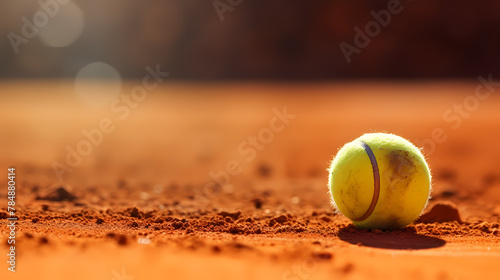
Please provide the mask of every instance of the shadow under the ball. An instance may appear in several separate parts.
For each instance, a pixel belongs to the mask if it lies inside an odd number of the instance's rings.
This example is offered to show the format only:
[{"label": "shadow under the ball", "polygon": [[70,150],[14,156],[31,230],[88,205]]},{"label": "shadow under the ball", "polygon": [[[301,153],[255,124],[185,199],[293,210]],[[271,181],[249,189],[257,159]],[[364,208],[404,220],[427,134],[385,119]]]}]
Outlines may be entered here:
[{"label": "shadow under the ball", "polygon": [[439,238],[422,235],[404,229],[380,232],[367,229],[357,229],[354,225],[350,225],[339,230],[338,237],[342,240],[349,243],[361,246],[389,249],[398,249],[402,250],[409,249],[415,250],[422,249],[427,249],[441,247],[445,245],[447,242]]}]

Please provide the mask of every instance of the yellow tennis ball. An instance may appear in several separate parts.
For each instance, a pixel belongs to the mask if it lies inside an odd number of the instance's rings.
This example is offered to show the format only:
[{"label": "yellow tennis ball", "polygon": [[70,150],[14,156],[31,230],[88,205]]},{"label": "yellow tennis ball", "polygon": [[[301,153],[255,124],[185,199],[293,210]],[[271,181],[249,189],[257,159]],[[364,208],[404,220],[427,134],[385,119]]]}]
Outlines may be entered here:
[{"label": "yellow tennis ball", "polygon": [[332,161],[329,171],[329,187],[333,206],[352,221],[357,226],[363,228],[391,229],[404,227],[418,218],[427,204],[431,189],[431,175],[424,157],[419,149],[404,138],[392,134],[380,133],[368,133],[358,138],[342,147]]}]

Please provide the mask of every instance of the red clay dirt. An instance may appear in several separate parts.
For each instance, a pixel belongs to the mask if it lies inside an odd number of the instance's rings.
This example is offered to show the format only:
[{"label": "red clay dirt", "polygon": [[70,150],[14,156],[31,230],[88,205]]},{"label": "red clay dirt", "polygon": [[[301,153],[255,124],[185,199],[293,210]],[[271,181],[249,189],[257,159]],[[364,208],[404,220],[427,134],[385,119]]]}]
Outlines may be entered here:
[{"label": "red clay dirt", "polygon": [[[500,256],[500,144],[500,96],[494,93],[484,100],[474,99],[476,83],[363,83],[280,85],[270,84],[166,84],[152,92],[126,115],[107,108],[87,108],[73,96],[71,83],[31,83],[4,82],[0,84],[2,168],[0,203],[0,250],[6,262],[8,252],[7,167],[16,167],[16,215],[18,219],[16,238],[16,273],[10,272],[5,262],[0,271],[0,279],[339,279],[498,279]],[[403,229],[388,231],[359,229],[331,208],[327,191],[327,165],[339,147],[364,133],[378,131],[396,133],[423,147],[433,175],[433,192],[429,205],[417,221]],[[81,130],[94,131],[105,118],[110,119],[115,129],[107,134],[59,181],[52,167],[54,162],[66,164],[67,148],[75,149],[86,139]],[[134,84],[124,84],[124,94],[130,91]],[[453,111],[462,104],[463,112]],[[252,139],[265,139],[254,145]]]}]

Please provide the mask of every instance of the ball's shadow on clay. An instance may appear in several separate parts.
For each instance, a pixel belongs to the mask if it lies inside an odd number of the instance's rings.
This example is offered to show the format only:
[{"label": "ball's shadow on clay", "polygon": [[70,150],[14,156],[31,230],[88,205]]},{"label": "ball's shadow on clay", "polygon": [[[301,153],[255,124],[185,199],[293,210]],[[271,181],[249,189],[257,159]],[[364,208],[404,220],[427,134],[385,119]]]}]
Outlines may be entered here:
[{"label": "ball's shadow on clay", "polygon": [[338,237],[342,240],[349,243],[362,246],[387,249],[412,250],[426,249],[442,247],[447,242],[439,238],[422,235],[410,231],[400,230],[378,232],[376,233],[370,230],[364,229],[358,229],[352,225],[339,230]]}]

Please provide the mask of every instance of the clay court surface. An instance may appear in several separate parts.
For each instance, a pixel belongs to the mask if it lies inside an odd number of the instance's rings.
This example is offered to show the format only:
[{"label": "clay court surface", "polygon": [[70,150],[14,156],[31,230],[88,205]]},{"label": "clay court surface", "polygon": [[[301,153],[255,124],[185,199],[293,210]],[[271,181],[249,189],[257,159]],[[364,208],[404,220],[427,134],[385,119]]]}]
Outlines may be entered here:
[{"label": "clay court surface", "polygon": [[[414,83],[392,82],[363,82],[319,84],[183,83],[166,82],[148,94],[142,101],[131,104],[119,103],[121,109],[88,107],[72,94],[71,82],[5,82],[0,83],[1,170],[0,218],[1,260],[0,279],[294,279],[498,279],[500,259],[500,95],[500,87],[484,88],[476,95],[479,81]],[[366,132],[390,132],[406,138],[424,148],[433,177],[432,198],[421,219],[401,230],[385,231],[356,229],[343,215],[334,213],[327,194],[328,164],[339,147]],[[16,273],[8,271],[7,170],[10,165],[16,168],[16,215],[19,219],[16,229]],[[82,130],[90,132],[99,129],[104,119],[106,130],[90,145]],[[68,148],[86,152],[68,166]],[[53,168],[55,162],[68,167],[59,181]],[[129,82],[123,86],[124,96],[129,95],[135,83]]]}]

